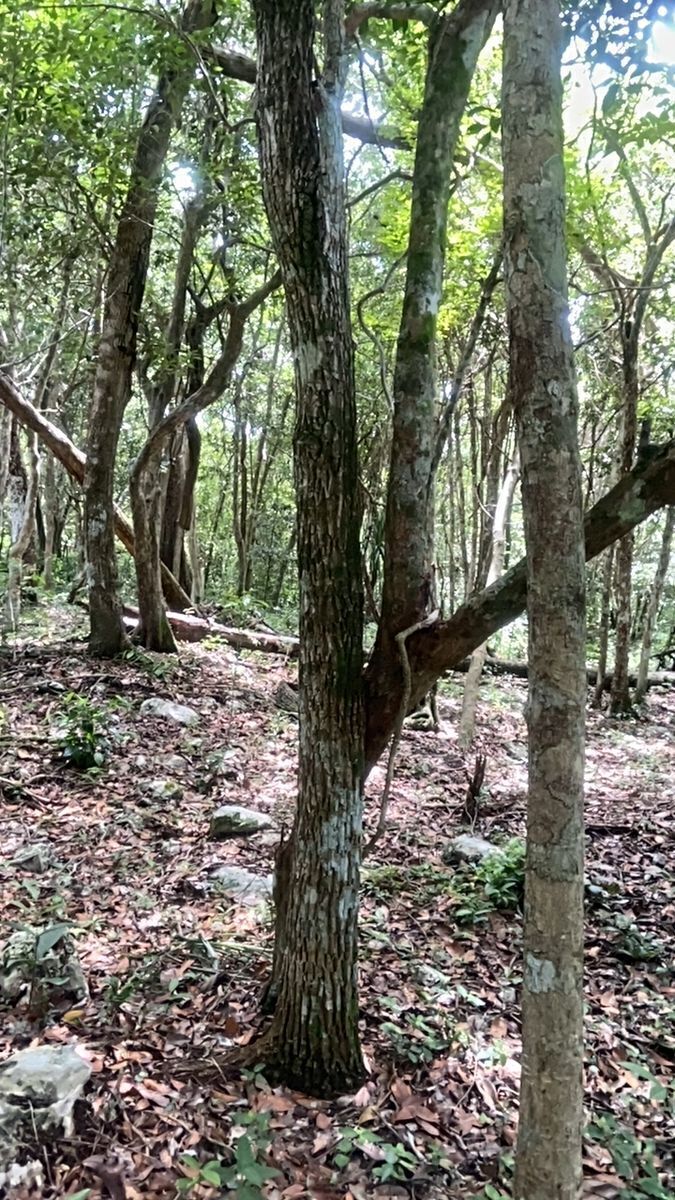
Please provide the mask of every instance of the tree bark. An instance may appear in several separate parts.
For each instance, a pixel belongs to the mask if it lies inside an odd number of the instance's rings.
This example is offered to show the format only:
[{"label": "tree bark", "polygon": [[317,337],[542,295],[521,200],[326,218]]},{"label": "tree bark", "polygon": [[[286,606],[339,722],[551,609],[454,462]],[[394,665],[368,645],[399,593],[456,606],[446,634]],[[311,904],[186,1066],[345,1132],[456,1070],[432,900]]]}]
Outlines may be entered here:
[{"label": "tree bark", "polygon": [[585,578],[581,464],[578,445],[576,378],[567,309],[561,62],[563,39],[557,0],[506,0],[504,15],[504,55],[502,100],[507,299],[510,352],[510,390],[519,431],[527,570],[529,649],[529,767],[522,1016],[523,1024],[523,1064],[514,1192],[516,1200],[576,1200],[581,1185],[583,1020],[583,782],[586,685],[585,662]]},{"label": "tree bark", "polygon": [[166,619],[161,582],[161,563],[159,550],[160,504],[158,469],[162,453],[173,434],[219,398],[228,385],[241,351],[244,329],[248,317],[281,282],[278,272],[259,288],[244,303],[229,303],[229,327],[223,350],[200,387],[182,403],[169,412],[152,430],[130,472],[130,497],[133,516],[136,552],[135,556],[140,616],[138,638],[146,648],[159,652],[174,652],[176,648],[170,626]]},{"label": "tree bark", "polygon": [[[127,193],[108,269],[106,300],[89,418],[85,480],[85,528],[90,610],[90,652],[103,657],[115,655],[127,643],[117,591],[117,571],[114,542],[113,493],[115,460],[123,413],[130,398],[140,312],[144,294],[160,183],[171,134],[195,72],[195,59],[191,49],[183,44],[178,49],[180,61],[162,73],[146,114],[137,144]],[[190,0],[180,24],[185,34],[209,27],[217,20],[213,0]]]},{"label": "tree bark", "polygon": [[431,25],[424,98],[417,131],[406,277],[394,375],[394,418],[385,523],[385,553],[381,616],[370,672],[370,691],[391,688],[392,677],[401,685],[402,668],[395,642],[395,634],[420,622],[435,605],[432,595],[434,472],[437,432],[436,326],[442,292],[451,173],[461,122],[478,57],[491,30],[498,7],[491,0],[462,0],[450,14],[440,14]]},{"label": "tree bark", "polygon": [[654,630],[669,565],[675,520],[675,507],[671,507],[667,510],[657,568],[650,592],[643,633],[635,698],[637,702],[641,702],[646,694],[649,678],[648,674]]},{"label": "tree bark", "polygon": [[316,80],[314,0],[254,0],[258,49],[258,127],[265,204],[285,286],[289,329],[295,364],[296,404],[294,463],[297,509],[300,610],[299,708],[299,794],[292,834],[279,859],[275,891],[277,907],[275,963],[271,992],[276,1001],[271,1028],[251,1054],[286,1083],[320,1095],[352,1090],[364,1074],[358,1035],[357,964],[358,887],[362,816],[363,736],[362,677],[362,582],[354,369],[349,303],[347,244],[340,109],[345,69],[342,3],[328,0],[323,5],[323,74]]},{"label": "tree bark", "polygon": [[[518,457],[514,454],[514,458],[508,468],[500,490],[495,510],[493,522],[491,557],[487,577],[487,586],[491,585],[502,573],[506,544],[506,532],[519,473]],[[465,685],[459,727],[459,740],[461,747],[465,750],[471,746],[474,734],[476,709],[479,691],[480,680],[487,654],[487,640],[473,651]]]},{"label": "tree bark", "polygon": [[607,550],[602,575],[602,587],[599,632],[599,640],[597,674],[594,695],[594,705],[599,707],[605,686],[605,681],[607,673],[612,587],[614,568],[614,546],[610,546]]},{"label": "tree bark", "polygon": [[[633,545],[633,535],[629,534],[619,542],[616,552],[615,587],[616,607],[615,657],[610,709],[613,715],[630,714],[632,703],[628,681],[631,623],[631,604]],[[620,455],[620,470],[624,473],[630,470],[634,460],[637,437],[637,415],[639,392],[638,365],[639,329],[630,322],[628,337],[622,332],[623,372],[623,392],[622,443]]]},{"label": "tree bark", "polygon": [[[86,462],[85,456],[70,440],[65,433],[51,422],[22,396],[8,376],[0,372],[0,402],[28,429],[36,433],[42,442],[81,486],[84,482]],[[166,600],[172,607],[180,609],[190,607],[190,600],[169,570],[162,564],[162,581]],[[113,512],[115,534],[133,557],[135,553],[135,543],[132,525],[115,505]]]},{"label": "tree bark", "polygon": [[21,607],[21,587],[24,557],[29,549],[35,532],[39,474],[39,465],[36,434],[28,432],[28,470],[24,469],[21,459],[18,422],[14,421],[10,435],[10,518],[11,540],[8,559],[8,575],[4,611],[4,628],[15,635],[18,631]]}]

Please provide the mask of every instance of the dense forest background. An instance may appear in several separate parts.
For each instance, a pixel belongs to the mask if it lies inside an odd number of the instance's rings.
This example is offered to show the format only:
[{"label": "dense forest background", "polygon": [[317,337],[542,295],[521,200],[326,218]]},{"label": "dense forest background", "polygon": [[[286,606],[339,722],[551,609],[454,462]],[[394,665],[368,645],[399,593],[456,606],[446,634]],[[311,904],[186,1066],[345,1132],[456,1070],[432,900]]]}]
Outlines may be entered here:
[{"label": "dense forest background", "polygon": [[675,108],[675,25],[669,4],[528,0],[345,4],[342,0],[187,0],[186,4],[0,3],[0,583],[2,590],[0,776],[4,837],[0,1005],[9,1013],[0,1066],[0,1184],[18,1195],[235,1196],[240,1199],[480,1196],[484,1200],[578,1200],[579,1195],[669,1198],[672,1181],[671,872],[675,590],[671,561],[675,511]]}]

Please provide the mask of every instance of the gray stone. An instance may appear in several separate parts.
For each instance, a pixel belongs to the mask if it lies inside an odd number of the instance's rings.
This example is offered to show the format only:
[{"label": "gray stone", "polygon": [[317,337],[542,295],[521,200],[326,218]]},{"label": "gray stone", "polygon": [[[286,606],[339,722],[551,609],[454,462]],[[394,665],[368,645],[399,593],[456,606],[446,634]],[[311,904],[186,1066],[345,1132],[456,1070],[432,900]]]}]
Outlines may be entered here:
[{"label": "gray stone", "polygon": [[155,799],[162,800],[178,800],[182,799],[183,791],[181,787],[175,780],[165,779],[156,779],[158,780],[144,782],[141,786],[143,791]]},{"label": "gray stone", "polygon": [[466,834],[461,834],[445,846],[442,852],[443,863],[450,864],[461,862],[470,862],[475,863],[480,862],[491,855],[501,853],[500,848],[482,837]]},{"label": "gray stone", "polygon": [[210,877],[217,882],[228,897],[248,907],[258,907],[271,899],[273,878],[271,875],[263,876],[257,875],[243,868],[235,866],[224,866],[217,868]]},{"label": "gray stone", "polygon": [[25,846],[14,856],[13,863],[20,869],[34,873],[42,873],[51,865],[53,858],[50,845],[42,843]]},{"label": "gray stone", "polygon": [[167,699],[156,697],[150,697],[141,704],[140,711],[141,715],[162,718],[184,726],[192,726],[198,723],[199,715],[196,710]]},{"label": "gray stone", "polygon": [[20,1163],[13,1160],[21,1144],[35,1141],[35,1135],[57,1135],[61,1128],[68,1138],[74,1133],[73,1106],[82,1093],[91,1075],[91,1066],[70,1046],[40,1046],[18,1052],[0,1064],[0,1187],[10,1192],[21,1185],[41,1185],[40,1162]]},{"label": "gray stone", "polygon": [[163,766],[169,771],[180,771],[185,770],[188,765],[187,761],[180,755],[174,754],[168,754],[163,760]]},{"label": "gray stone", "polygon": [[271,823],[270,817],[263,813],[238,805],[222,805],[213,812],[210,825],[209,835],[212,840],[219,840],[234,837],[244,837],[249,836],[269,827]]}]

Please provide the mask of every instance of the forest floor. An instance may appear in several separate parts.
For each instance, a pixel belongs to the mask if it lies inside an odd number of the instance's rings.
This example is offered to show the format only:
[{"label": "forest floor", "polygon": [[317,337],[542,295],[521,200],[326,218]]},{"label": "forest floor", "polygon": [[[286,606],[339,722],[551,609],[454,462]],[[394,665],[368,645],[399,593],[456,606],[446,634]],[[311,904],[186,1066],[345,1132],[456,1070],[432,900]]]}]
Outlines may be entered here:
[{"label": "forest floor", "polygon": [[[295,791],[296,719],[275,705],[275,690],[295,672],[286,661],[209,644],[183,649],[179,663],[142,655],[106,664],[86,656],[81,618],[41,606],[34,626],[0,657],[1,941],[17,928],[51,928],[67,920],[91,997],[82,1003],[45,1011],[32,995],[0,1014],[0,1058],[32,1044],[76,1044],[94,1069],[71,1136],[24,1152],[42,1159],[45,1183],[32,1195],[127,1198],[189,1195],[298,1200],[476,1197],[499,1200],[510,1195],[520,1068],[519,1006],[521,916],[508,905],[510,880],[477,881],[470,870],[444,866],[440,852],[462,826],[467,766],[455,740],[462,677],[442,684],[440,732],[405,730],[399,753],[386,833],[365,866],[361,928],[362,1037],[369,1077],[359,1093],[328,1103],[268,1085],[261,1072],[224,1073],[217,1087],[190,1080],[191,1065],[223,1060],[229,1047],[249,1041],[258,1027],[257,997],[270,965],[270,913],[226,898],[212,871],[228,863],[268,876],[280,828],[291,820]],[[644,719],[617,722],[590,710],[587,767],[588,885],[586,1017],[586,1130],[584,1196],[667,1199],[675,1194],[675,979],[675,691],[652,691]],[[487,678],[482,685],[476,746],[488,759],[476,833],[498,841],[524,834],[526,783],[525,686],[521,680]],[[105,727],[109,756],[100,768],[79,770],[63,761],[62,748],[83,714],[68,693],[86,697],[94,723]],[[272,816],[272,827],[250,839],[208,840],[210,813],[220,804],[243,804]],[[172,699],[198,710],[198,723],[186,729],[138,710],[150,695]],[[368,781],[367,823],[373,829],[386,770],[380,764]],[[51,860],[39,873],[14,861],[23,847],[46,845]],[[240,1179],[233,1191],[223,1184],[235,1147]]]}]

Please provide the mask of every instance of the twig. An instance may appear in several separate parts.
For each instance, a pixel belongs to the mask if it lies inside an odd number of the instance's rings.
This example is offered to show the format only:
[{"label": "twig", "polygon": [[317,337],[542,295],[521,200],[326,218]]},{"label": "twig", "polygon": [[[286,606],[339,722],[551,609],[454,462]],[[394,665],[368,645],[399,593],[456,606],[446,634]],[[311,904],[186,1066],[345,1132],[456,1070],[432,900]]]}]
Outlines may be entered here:
[{"label": "twig", "polygon": [[364,858],[370,853],[384,832],[392,782],[396,755],[401,736],[403,725],[408,708],[412,689],[412,679],[409,661],[405,644],[408,637],[438,620],[441,611],[436,608],[431,614],[408,628],[398,633],[395,637],[402,663],[404,682],[404,687],[389,754],[385,784],[382,797],[377,828],[363,850]]}]

